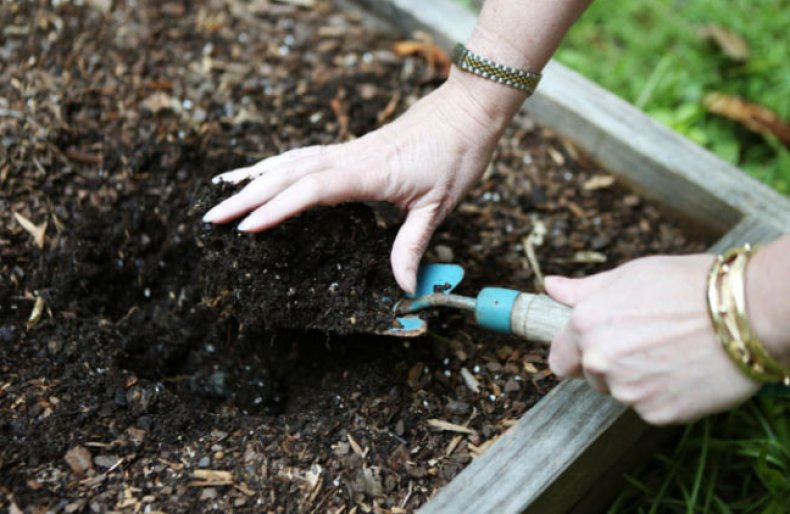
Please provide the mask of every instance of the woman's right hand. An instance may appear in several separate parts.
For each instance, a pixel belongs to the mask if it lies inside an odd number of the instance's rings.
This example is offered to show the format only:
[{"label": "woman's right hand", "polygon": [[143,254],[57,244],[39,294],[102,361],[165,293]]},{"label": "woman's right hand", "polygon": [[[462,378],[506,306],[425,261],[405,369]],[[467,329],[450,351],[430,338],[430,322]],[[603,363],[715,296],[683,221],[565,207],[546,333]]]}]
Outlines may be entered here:
[{"label": "woman's right hand", "polygon": [[[397,120],[358,139],[346,143],[297,149],[263,160],[252,166],[220,174],[215,180],[235,183],[248,179],[253,180],[236,194],[211,209],[203,219],[208,222],[225,223],[246,215],[238,229],[247,232],[263,231],[316,205],[331,205],[347,201],[389,201],[407,212],[407,217],[395,240],[391,254],[392,268],[398,284],[407,292],[414,292],[419,262],[435,229],[479,178],[487,166],[500,134],[523,99],[479,78],[454,70],[447,82],[415,104]],[[503,99],[503,93],[512,95]]]}]

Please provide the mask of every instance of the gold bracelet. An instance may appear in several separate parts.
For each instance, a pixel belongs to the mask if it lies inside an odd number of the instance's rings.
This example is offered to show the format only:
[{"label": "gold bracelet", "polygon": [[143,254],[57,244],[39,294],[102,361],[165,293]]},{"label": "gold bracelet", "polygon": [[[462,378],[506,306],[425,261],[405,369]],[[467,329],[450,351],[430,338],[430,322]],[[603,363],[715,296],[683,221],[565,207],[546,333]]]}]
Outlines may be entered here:
[{"label": "gold bracelet", "polygon": [[452,54],[452,62],[461,69],[490,80],[524,91],[530,96],[536,88],[541,78],[540,73],[499,64],[491,60],[473,53],[461,43],[457,43]]},{"label": "gold bracelet", "polygon": [[725,351],[736,365],[748,376],[755,381],[767,383],[780,382],[790,386],[790,367],[782,365],[767,353],[763,344],[754,333],[746,315],[745,292],[745,277],[746,267],[753,252],[751,245],[747,244],[742,247],[732,249],[717,257],[709,272],[707,284],[707,295],[708,311],[715,330]]}]

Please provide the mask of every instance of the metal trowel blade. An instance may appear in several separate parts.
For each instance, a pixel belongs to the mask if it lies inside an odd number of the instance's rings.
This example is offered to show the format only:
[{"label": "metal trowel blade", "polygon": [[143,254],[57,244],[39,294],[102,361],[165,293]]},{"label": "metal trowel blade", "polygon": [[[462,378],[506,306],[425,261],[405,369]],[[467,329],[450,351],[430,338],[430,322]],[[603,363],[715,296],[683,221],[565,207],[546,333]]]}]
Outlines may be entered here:
[{"label": "metal trowel blade", "polygon": [[[438,293],[449,293],[461,282],[464,276],[464,271],[461,266],[454,264],[439,264],[423,264],[418,271],[415,293],[407,296],[411,299]],[[416,315],[407,315],[396,318],[392,326],[376,332],[378,334],[405,338],[416,337],[424,334],[427,330],[427,322]]]}]

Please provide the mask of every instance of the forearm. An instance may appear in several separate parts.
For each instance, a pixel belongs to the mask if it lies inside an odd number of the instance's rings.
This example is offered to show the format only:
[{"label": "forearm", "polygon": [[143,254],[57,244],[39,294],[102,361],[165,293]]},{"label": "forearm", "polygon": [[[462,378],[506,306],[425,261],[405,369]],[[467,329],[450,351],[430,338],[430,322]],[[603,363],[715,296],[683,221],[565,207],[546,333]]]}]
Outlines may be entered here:
[{"label": "forearm", "polygon": [[764,344],[768,352],[782,363],[790,365],[790,235],[786,235],[757,251],[748,265],[746,279],[746,290],[747,312],[752,326],[758,337]]},{"label": "forearm", "polygon": [[[481,12],[474,30],[466,45],[471,51],[502,64],[534,71],[541,71],[572,24],[592,0],[487,0]],[[460,70],[454,67],[448,81],[467,92],[498,128],[503,128],[517,111],[526,97],[525,93]]]}]

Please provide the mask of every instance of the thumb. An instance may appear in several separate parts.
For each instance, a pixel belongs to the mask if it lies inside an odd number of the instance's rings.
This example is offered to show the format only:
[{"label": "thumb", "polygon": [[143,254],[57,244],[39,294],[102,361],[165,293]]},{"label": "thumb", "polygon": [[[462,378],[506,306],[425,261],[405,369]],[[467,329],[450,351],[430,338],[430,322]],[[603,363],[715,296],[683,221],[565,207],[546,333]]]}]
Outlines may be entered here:
[{"label": "thumb", "polygon": [[392,269],[396,280],[401,288],[408,293],[413,293],[416,288],[416,278],[418,266],[430,240],[432,234],[438,222],[434,209],[423,208],[410,211],[404,223],[396,236],[391,254]]},{"label": "thumb", "polygon": [[545,287],[547,294],[557,301],[570,307],[574,307],[584,298],[602,288],[612,280],[612,271],[607,271],[586,277],[577,279],[558,276],[549,276],[545,277]]}]

